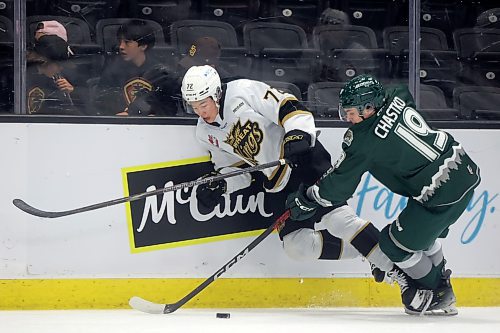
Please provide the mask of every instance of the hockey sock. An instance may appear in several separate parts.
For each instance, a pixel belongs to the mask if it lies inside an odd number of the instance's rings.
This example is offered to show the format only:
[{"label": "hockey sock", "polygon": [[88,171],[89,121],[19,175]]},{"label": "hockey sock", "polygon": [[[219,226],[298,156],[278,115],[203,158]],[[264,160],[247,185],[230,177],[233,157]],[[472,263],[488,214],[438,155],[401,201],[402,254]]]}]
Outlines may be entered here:
[{"label": "hockey sock", "polygon": [[392,263],[389,259],[380,249],[378,245],[380,232],[371,222],[364,220],[357,216],[351,207],[346,205],[335,209],[327,214],[323,217],[324,223],[328,231],[335,236],[341,238],[345,243],[349,243],[363,256],[382,270],[387,271],[392,268]]},{"label": "hockey sock", "polygon": [[432,246],[428,249],[424,251],[423,252],[425,256],[429,257],[432,262],[433,266],[438,266],[444,259],[443,253],[442,250],[442,246],[440,242],[436,240]]},{"label": "hockey sock", "polygon": [[342,240],[332,235],[326,230],[319,230],[322,237],[323,241],[322,251],[319,259],[326,260],[338,260],[342,254],[343,244]]},{"label": "hockey sock", "polygon": [[437,288],[440,285],[442,277],[442,272],[444,265],[444,260],[442,263],[437,266],[433,266],[427,275],[419,279],[415,279],[416,283],[423,286],[433,290]]},{"label": "hockey sock", "polygon": [[384,271],[388,271],[392,268],[393,264],[385,254],[380,250],[378,242],[379,240],[379,231],[371,222],[367,222],[353,237],[350,242],[359,252],[363,256],[380,269]]}]

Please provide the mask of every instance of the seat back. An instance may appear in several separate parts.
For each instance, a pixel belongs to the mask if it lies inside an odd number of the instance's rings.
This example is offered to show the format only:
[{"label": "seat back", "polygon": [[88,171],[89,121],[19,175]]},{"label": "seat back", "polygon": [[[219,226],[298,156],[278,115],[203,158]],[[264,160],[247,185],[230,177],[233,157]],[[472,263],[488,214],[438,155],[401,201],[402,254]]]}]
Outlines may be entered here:
[{"label": "seat back", "polygon": [[155,21],[159,23],[164,27],[168,27],[173,22],[185,19],[189,17],[190,13],[191,0],[164,1],[152,0],[128,0],[128,5],[129,11],[128,16],[131,17]]},{"label": "seat back", "polygon": [[201,19],[208,20],[222,21],[232,25],[236,29],[241,32],[241,29],[244,24],[255,19],[259,16],[261,6],[264,1],[254,0],[234,0],[230,1],[210,0],[201,0],[199,3],[199,10],[201,14]]},{"label": "seat back", "polygon": [[0,42],[13,42],[13,38],[14,34],[13,29],[13,22],[9,18],[4,16],[0,16]]},{"label": "seat back", "polygon": [[458,109],[462,118],[469,119],[485,119],[500,120],[500,108],[498,107],[500,104],[500,88],[492,87],[470,86],[462,86],[454,89],[453,94],[453,100],[454,108]]},{"label": "seat back", "polygon": [[473,56],[475,52],[500,52],[500,29],[465,28],[463,29],[458,29],[453,32],[453,37],[456,49],[458,54],[461,58],[465,58]]},{"label": "seat back", "polygon": [[421,84],[420,87],[420,109],[444,109],[448,108],[445,96],[443,91],[437,86]]},{"label": "seat back", "polygon": [[266,10],[265,8],[266,17],[270,17],[273,21],[297,25],[303,29],[308,33],[310,33],[316,24],[323,10],[328,7],[328,1],[322,0],[304,0],[300,1],[288,0],[271,0],[266,2]]},{"label": "seat back", "polygon": [[350,48],[350,45],[357,44],[368,49],[374,49],[378,48],[376,37],[374,31],[369,27],[350,25],[320,25],[322,26],[317,26],[313,29],[312,38],[314,47],[321,50],[323,54],[334,49],[346,49]]},{"label": "seat back", "polygon": [[281,81],[265,81],[265,83],[266,83],[272,87],[277,89],[291,94],[295,96],[298,100],[302,100],[302,94],[300,88],[296,85],[292,83]]},{"label": "seat back", "polygon": [[252,54],[257,55],[265,48],[298,49],[304,49],[308,48],[307,38],[305,32],[301,27],[292,24],[272,22],[252,22],[244,25],[243,30],[243,34],[244,44],[247,51]]},{"label": "seat back", "polygon": [[185,54],[195,40],[201,37],[212,37],[216,39],[221,47],[237,47],[238,45],[237,35],[233,26],[225,22],[205,20],[181,20],[173,23],[170,27],[170,38],[172,46],[181,54]]},{"label": "seat back", "polygon": [[339,94],[345,83],[337,82],[317,82],[309,85],[307,92],[307,104],[310,110],[315,116],[339,119],[338,112],[339,98]]},{"label": "seat back", "polygon": [[335,81],[342,82],[350,79],[359,74],[370,74],[382,78],[387,76],[388,70],[387,52],[383,49],[379,49],[374,31],[367,27],[347,25],[322,25],[314,28],[313,33],[313,41],[314,47],[320,50],[321,56],[321,76],[323,80]]},{"label": "seat back", "polygon": [[[407,26],[391,26],[393,27],[388,27],[383,30],[383,38],[384,48],[390,50],[392,54],[398,54],[403,50],[409,50],[409,31]],[[425,27],[421,27],[420,38],[421,36],[420,49],[423,50],[448,50],[448,44],[446,36],[444,32],[438,29]]]},{"label": "seat back", "polygon": [[92,33],[94,33],[94,28],[98,20],[113,17],[117,17],[121,7],[125,2],[118,0],[101,0],[97,1],[73,0],[48,0],[47,13],[54,15],[64,16],[82,19],[83,20],[88,23]]},{"label": "seat back", "polygon": [[338,9],[342,10],[348,14],[353,25],[367,26],[374,30],[379,31],[386,26],[397,25],[407,13],[407,7],[399,1],[373,0],[340,0],[340,5]]}]

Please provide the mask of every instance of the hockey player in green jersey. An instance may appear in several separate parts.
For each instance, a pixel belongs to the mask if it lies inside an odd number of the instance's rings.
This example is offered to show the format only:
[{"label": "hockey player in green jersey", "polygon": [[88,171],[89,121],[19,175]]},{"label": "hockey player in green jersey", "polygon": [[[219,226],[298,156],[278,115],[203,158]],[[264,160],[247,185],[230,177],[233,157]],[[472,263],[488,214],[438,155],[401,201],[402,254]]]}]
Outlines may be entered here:
[{"label": "hockey player in green jersey", "polygon": [[[464,211],[480,181],[479,169],[462,147],[448,132],[431,128],[415,108],[414,100],[406,87],[402,86],[386,89],[374,78],[368,75],[360,75],[348,82],[340,92],[339,116],[352,124],[343,137],[341,156],[333,167],[327,171],[319,181],[305,191],[291,194],[287,202],[294,219],[299,220],[312,209],[321,206],[328,206],[348,200],[356,189],[364,173],[368,172],[393,192],[408,198],[407,205],[395,220],[381,231],[379,243],[383,252],[416,282],[416,288],[432,290],[432,298],[425,314],[457,314],[454,295],[450,281],[451,271],[445,269],[445,261],[440,242],[436,239],[446,237],[449,228]],[[414,314],[412,307],[405,304],[407,314]]]}]

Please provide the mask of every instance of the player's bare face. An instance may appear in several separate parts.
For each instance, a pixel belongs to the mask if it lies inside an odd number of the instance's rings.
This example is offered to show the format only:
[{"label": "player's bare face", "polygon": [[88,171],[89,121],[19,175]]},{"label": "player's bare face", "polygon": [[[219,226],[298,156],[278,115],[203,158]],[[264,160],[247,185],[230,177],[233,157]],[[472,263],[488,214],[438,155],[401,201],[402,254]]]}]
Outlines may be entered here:
[{"label": "player's bare face", "polygon": [[346,120],[352,123],[352,124],[356,124],[371,116],[375,113],[375,110],[371,107],[369,107],[364,109],[363,114],[364,118],[360,116],[358,111],[357,108],[352,108],[344,109],[344,110],[346,114]]},{"label": "player's bare face", "polygon": [[218,108],[216,103],[210,96],[200,101],[191,102],[190,105],[195,113],[205,121],[205,122],[210,123],[214,122],[218,113]]},{"label": "player's bare face", "polygon": [[346,116],[345,116],[347,121],[353,123],[351,124],[356,124],[364,120],[363,119],[361,116],[360,116],[357,108],[346,108],[348,109],[344,109]]}]

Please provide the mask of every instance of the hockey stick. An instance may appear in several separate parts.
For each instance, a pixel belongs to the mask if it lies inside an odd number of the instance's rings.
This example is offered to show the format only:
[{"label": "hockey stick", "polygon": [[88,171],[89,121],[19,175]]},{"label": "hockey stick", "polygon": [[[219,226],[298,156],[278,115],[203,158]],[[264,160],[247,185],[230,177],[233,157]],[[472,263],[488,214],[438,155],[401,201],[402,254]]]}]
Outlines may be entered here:
[{"label": "hockey stick", "polygon": [[24,201],[20,199],[14,199],[13,203],[16,207],[25,212],[32,215],[45,218],[56,218],[81,213],[123,203],[139,200],[143,198],[168,192],[212,182],[219,180],[257,171],[288,163],[288,161],[284,159],[279,160],[234,171],[227,173],[199,179],[182,183],[175,185],[137,194],[130,196],[107,201],[86,206],[79,208],[63,211],[46,211],[38,209],[28,204]]},{"label": "hockey stick", "polygon": [[270,226],[261,234],[248,245],[215,273],[177,302],[169,304],[161,304],[152,302],[134,295],[129,301],[129,305],[134,309],[147,313],[154,314],[165,314],[172,313],[181,307],[197,295],[227,271],[267,237],[272,233],[274,229],[279,229],[290,216],[290,210],[287,210]]}]

